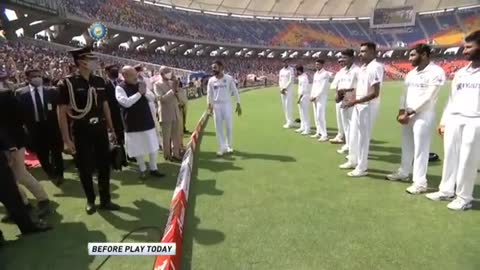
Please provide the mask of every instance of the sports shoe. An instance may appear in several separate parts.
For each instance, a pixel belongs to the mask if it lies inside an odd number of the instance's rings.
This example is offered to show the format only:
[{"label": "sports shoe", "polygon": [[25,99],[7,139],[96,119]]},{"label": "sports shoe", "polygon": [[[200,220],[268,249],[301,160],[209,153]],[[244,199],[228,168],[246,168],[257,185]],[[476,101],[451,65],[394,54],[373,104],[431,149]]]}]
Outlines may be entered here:
[{"label": "sports shoe", "polygon": [[456,211],[462,210],[466,210],[472,208],[472,206],[473,206],[471,201],[466,201],[462,199],[457,197],[457,198],[448,204],[447,207],[452,210],[458,210]]},{"label": "sports shoe", "polygon": [[387,179],[391,181],[407,181],[409,177],[408,175],[402,174],[398,172],[397,172],[395,173],[394,173],[386,175],[386,179]]},{"label": "sports shoe", "polygon": [[302,128],[298,128],[300,129],[296,129],[295,132],[300,133],[304,131]]},{"label": "sports shoe", "polygon": [[312,138],[318,139],[322,136],[320,134],[316,133],[316,134],[309,136]]},{"label": "sports shoe", "polygon": [[320,142],[325,142],[329,141],[329,138],[326,136],[322,136],[317,140]]},{"label": "sports shoe", "polygon": [[445,201],[453,199],[454,196],[447,195],[439,191],[437,192],[435,192],[427,194],[426,195],[427,198],[434,201]]},{"label": "sports shoe", "polygon": [[227,153],[229,153],[230,154],[234,152],[233,148],[232,147],[228,147],[227,149]]},{"label": "sports shoe", "polygon": [[343,147],[337,150],[338,155],[339,154],[343,154],[341,155],[346,154],[350,151],[349,150],[347,145],[343,145],[345,146],[341,146]]},{"label": "sports shoe", "polygon": [[337,136],[337,137],[334,138],[329,140],[331,142],[329,143],[336,144],[340,144],[344,143],[344,140],[341,138]]},{"label": "sports shoe", "polygon": [[423,193],[425,193],[427,191],[427,187],[421,186],[419,186],[414,184],[412,185],[406,189],[406,192],[413,195],[417,195]]},{"label": "sports shoe", "polygon": [[354,169],[356,166],[356,164],[352,164],[351,162],[347,161],[347,162],[339,166],[340,169]]},{"label": "sports shoe", "polygon": [[368,172],[364,171],[360,171],[355,169],[355,170],[352,171],[346,174],[350,177],[360,177],[367,176],[368,174]]},{"label": "sports shoe", "polygon": [[306,130],[302,132],[301,131],[301,135],[305,135],[304,136],[312,134],[307,130]]},{"label": "sports shoe", "polygon": [[223,151],[219,151],[215,154],[219,157],[221,157],[226,153]]},{"label": "sports shoe", "polygon": [[284,127],[282,128],[289,129],[293,127],[293,125],[291,124],[286,124],[282,126]]}]

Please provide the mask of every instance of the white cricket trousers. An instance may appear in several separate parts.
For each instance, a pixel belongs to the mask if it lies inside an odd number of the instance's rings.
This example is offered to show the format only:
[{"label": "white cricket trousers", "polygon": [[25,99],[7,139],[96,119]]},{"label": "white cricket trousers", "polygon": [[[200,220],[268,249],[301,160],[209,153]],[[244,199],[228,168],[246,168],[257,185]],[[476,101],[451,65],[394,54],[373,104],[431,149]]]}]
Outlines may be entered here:
[{"label": "white cricket trousers", "polygon": [[342,140],[345,136],[341,113],[342,107],[341,109],[342,103],[343,102],[338,102],[340,103],[336,103],[336,111],[337,129],[338,130],[337,133],[336,138],[341,138]]},{"label": "white cricket trousers", "polygon": [[281,94],[282,107],[284,112],[285,120],[287,125],[293,125],[294,123],[293,113],[294,95],[294,88],[290,86],[287,90],[286,94],[284,95]]},{"label": "white cricket trousers", "polygon": [[412,172],[412,180],[416,186],[427,187],[427,174],[431,141],[432,137],[432,131],[435,124],[435,110],[431,110],[422,112],[412,117],[407,125],[402,125],[402,151],[401,166],[398,172],[403,175],[408,175]]},{"label": "white cricket trousers", "polygon": [[[233,115],[232,104],[229,102],[225,103],[217,103],[213,104],[214,124],[215,124],[217,141],[219,146],[219,151],[226,151],[228,147],[232,147],[232,133],[233,125],[232,121],[233,119]],[[226,138],[225,135],[225,127],[226,129]]]},{"label": "white cricket trousers", "polygon": [[342,124],[342,126],[344,134],[344,136],[345,144],[348,148],[349,144],[350,130],[351,122],[353,111],[353,107],[349,108],[342,108],[340,111],[340,116]]},{"label": "white cricket trousers", "polygon": [[320,134],[323,138],[328,136],[327,132],[326,121],[326,113],[327,97],[327,93],[323,94],[313,102],[313,109],[315,121],[316,129],[316,134]]},{"label": "white cricket trousers", "polygon": [[450,117],[445,125],[444,144],[444,160],[441,183],[438,190],[446,195],[451,196],[455,195],[465,201],[469,202],[473,200],[473,191],[480,158],[480,118],[469,118],[457,115]]},{"label": "white cricket trousers", "polygon": [[310,104],[309,98],[305,97],[304,96],[298,105],[301,123],[300,128],[303,132],[309,133],[310,131],[310,119],[309,102]]},{"label": "white cricket trousers", "polygon": [[363,172],[368,169],[368,158],[371,135],[380,105],[379,101],[371,103],[354,105],[352,117],[350,124],[349,137],[350,140],[349,145],[349,153],[348,158],[350,163],[356,165],[355,170]]}]

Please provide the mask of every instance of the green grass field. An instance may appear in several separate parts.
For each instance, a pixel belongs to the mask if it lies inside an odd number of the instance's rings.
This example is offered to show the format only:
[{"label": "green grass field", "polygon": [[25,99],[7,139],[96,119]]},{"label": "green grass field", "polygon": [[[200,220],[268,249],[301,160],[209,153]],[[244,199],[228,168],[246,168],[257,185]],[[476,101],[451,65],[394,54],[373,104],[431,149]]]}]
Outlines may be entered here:
[{"label": "green grass field", "polygon": [[[346,172],[337,168],[345,158],[335,152],[338,146],[317,141],[282,128],[283,120],[277,88],[262,89],[242,94],[243,116],[234,120],[234,145],[236,152],[232,157],[218,158],[214,155],[217,149],[213,123],[211,120],[204,135],[192,180],[186,220],[182,269],[208,270],[285,269],[371,269],[422,269],[480,269],[480,240],[480,214],[478,205],[471,211],[461,213],[449,211],[444,203],[431,202],[422,196],[410,196],[403,191],[410,184],[385,181],[384,175],[398,168],[400,157],[400,129],[395,120],[402,83],[390,82],[383,88],[381,110],[375,126],[370,156],[370,176],[363,178],[353,179],[346,177]],[[122,213],[100,213],[89,217],[83,212],[84,200],[80,184],[74,175],[68,174],[69,180],[60,190],[47,181],[42,182],[55,202],[57,213],[48,220],[56,226],[54,231],[13,241],[0,252],[0,269],[12,270],[35,269],[94,269],[104,259],[87,256],[87,242],[118,241],[130,230],[138,226],[153,225],[164,227],[173,190],[178,166],[173,164],[160,164],[169,174],[168,179],[140,182],[133,168],[124,173],[113,174],[113,191],[115,200],[126,208]],[[114,257],[101,269],[152,269],[153,257]],[[188,127],[192,128],[205,108],[205,99],[191,101]],[[435,190],[440,180],[441,162],[430,165],[429,186]],[[336,134],[333,96],[329,99],[327,122],[331,135]],[[134,235],[129,241],[158,241],[160,232],[151,231]],[[12,225],[0,224],[8,240],[15,240],[19,231]],[[432,151],[442,155],[441,139],[435,136]],[[448,87],[444,87],[438,106],[439,110],[445,103]],[[39,169],[35,174],[45,178]],[[480,194],[477,187],[476,198]]]}]

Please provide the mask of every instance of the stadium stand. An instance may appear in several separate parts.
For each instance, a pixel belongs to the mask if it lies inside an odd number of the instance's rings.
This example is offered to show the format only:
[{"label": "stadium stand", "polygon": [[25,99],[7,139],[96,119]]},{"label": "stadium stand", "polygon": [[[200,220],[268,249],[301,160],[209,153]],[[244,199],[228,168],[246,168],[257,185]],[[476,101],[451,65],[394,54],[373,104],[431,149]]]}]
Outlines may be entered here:
[{"label": "stadium stand", "polygon": [[368,20],[338,21],[309,21],[257,20],[208,15],[183,11],[167,9],[134,1],[122,0],[85,0],[81,1],[67,0],[66,7],[69,13],[86,18],[99,20],[130,28],[140,29],[156,33],[187,38],[250,45],[299,47],[306,48],[332,48],[356,46],[360,41],[373,40],[381,46],[389,47],[396,46],[400,43],[411,45],[421,42],[432,42],[438,45],[453,45],[460,44],[464,34],[477,27],[480,23],[477,17],[478,9],[460,10],[417,16],[418,20],[414,26],[396,28],[385,30],[378,30],[370,29]]}]

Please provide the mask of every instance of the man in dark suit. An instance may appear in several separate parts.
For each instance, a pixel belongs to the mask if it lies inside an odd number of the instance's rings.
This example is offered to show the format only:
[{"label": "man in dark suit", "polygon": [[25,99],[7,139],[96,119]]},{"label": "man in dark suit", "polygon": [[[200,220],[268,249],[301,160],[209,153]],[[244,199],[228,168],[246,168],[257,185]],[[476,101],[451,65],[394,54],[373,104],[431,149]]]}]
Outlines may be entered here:
[{"label": "man in dark suit", "polygon": [[124,157],[122,161],[122,166],[128,166],[127,161],[126,154],[124,146],[125,140],[124,130],[124,126],[121,109],[119,104],[116,98],[115,91],[116,86],[123,82],[119,78],[119,67],[116,65],[109,65],[105,69],[107,75],[105,91],[106,89],[106,95],[109,106],[115,134],[117,139],[117,143],[122,151]]},{"label": "man in dark suit", "polygon": [[59,128],[56,111],[57,103],[57,91],[43,86],[43,81],[40,70],[33,69],[25,71],[28,82],[28,86],[18,89],[16,93],[18,99],[23,113],[28,134],[32,144],[32,150],[36,153],[43,168],[50,179],[57,185],[61,185],[64,180],[64,169],[62,153],[63,145]]},{"label": "man in dark suit", "polygon": [[[52,228],[42,221],[34,222],[29,215],[27,208],[23,202],[16,182],[9,166],[10,153],[16,150],[15,144],[10,140],[4,128],[0,126],[0,201],[5,207],[11,218],[18,226],[22,234],[27,234],[46,231]],[[4,241],[3,235],[0,229],[0,246],[3,245]]]}]

